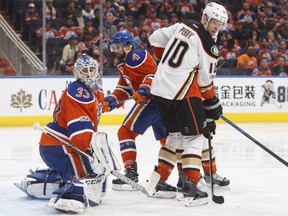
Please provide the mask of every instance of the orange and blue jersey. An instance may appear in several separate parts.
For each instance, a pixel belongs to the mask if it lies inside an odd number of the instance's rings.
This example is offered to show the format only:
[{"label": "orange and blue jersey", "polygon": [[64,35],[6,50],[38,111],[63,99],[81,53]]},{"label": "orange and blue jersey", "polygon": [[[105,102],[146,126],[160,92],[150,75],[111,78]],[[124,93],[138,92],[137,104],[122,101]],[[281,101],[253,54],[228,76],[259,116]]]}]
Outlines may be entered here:
[{"label": "orange and blue jersey", "polygon": [[[83,84],[75,80],[74,82],[70,83],[63,93],[53,112],[53,122],[48,123],[45,129],[56,136],[62,139],[84,152],[86,152],[90,145],[90,141],[92,136],[92,133],[97,131],[98,122],[102,111],[102,106],[104,95],[102,91],[93,92],[89,91]],[[79,178],[87,176],[91,171],[91,167],[86,165],[89,163],[87,158],[83,158],[78,154],[74,152],[70,148],[63,145],[58,141],[51,137],[43,133],[39,142],[41,155],[45,163],[50,167],[52,167],[61,174],[65,174],[64,180],[74,177]]]}]

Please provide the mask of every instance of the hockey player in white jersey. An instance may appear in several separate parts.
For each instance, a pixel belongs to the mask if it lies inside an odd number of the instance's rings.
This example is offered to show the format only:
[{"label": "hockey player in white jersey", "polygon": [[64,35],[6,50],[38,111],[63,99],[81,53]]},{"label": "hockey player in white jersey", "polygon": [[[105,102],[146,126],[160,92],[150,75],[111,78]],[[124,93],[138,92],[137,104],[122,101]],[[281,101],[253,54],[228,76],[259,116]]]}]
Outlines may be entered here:
[{"label": "hockey player in white jersey", "polygon": [[215,69],[219,57],[218,48],[215,42],[219,31],[225,29],[228,17],[226,9],[222,5],[212,2],[204,8],[201,23],[191,20],[187,20],[183,22],[175,24],[167,28],[162,28],[154,31],[149,40],[153,48],[154,54],[161,59],[154,79],[152,85],[151,93],[155,95],[157,104],[159,108],[165,128],[169,134],[166,143],[167,147],[174,151],[178,148],[184,150],[181,158],[182,164],[182,170],[183,192],[186,206],[202,205],[208,203],[207,193],[200,190],[197,186],[201,165],[201,159],[202,151],[204,147],[205,139],[203,135],[213,131],[210,126],[211,122],[218,119],[222,113],[222,107],[219,100],[214,94],[214,87],[213,80],[216,74]]}]

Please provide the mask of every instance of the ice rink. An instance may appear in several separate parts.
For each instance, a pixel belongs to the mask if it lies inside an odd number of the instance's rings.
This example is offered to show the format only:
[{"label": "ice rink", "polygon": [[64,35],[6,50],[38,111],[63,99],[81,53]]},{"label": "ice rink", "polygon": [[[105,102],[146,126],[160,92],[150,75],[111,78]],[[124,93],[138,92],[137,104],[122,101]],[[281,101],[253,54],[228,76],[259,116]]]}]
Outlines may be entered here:
[{"label": "ice rink", "polygon": [[[163,199],[149,198],[140,192],[120,192],[111,190],[111,181],[114,177],[110,175],[107,195],[103,198],[101,206],[88,209],[81,215],[106,216],[141,216],[182,216],[186,215],[213,216],[282,216],[287,215],[288,209],[288,168],[229,125],[224,123],[218,125],[217,132],[212,141],[216,154],[218,173],[230,179],[231,185],[231,190],[215,190],[215,194],[224,196],[226,202],[221,205],[213,203],[210,196],[208,205],[193,207],[185,207],[183,202],[173,199]],[[32,127],[22,127],[0,128],[0,203],[0,216],[43,216],[62,215],[64,214],[46,206],[48,200],[38,200],[30,198],[14,186],[13,182],[20,182],[28,173],[29,169],[46,168],[38,153],[38,142],[41,132],[32,128]],[[256,124],[236,124],[279,156],[288,162],[288,123],[258,123]],[[144,186],[157,162],[157,156],[160,145],[154,139],[153,132],[149,129],[145,135],[137,137],[138,159],[138,168],[140,176],[140,183]],[[121,163],[117,139],[117,131],[119,125],[113,126],[100,126],[98,130],[107,132],[109,141],[117,157]],[[171,185],[176,185],[178,177],[176,168],[168,180]],[[210,195],[210,189],[206,190]]]}]

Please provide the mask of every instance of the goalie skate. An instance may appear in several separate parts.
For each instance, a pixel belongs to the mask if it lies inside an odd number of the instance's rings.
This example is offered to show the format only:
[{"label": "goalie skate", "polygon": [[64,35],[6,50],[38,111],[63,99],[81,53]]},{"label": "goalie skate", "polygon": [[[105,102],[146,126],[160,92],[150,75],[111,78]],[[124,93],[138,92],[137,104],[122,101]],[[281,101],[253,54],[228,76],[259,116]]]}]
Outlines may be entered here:
[{"label": "goalie skate", "polygon": [[34,171],[30,170],[30,174],[29,174],[19,183],[14,183],[14,185],[26,194],[31,197],[41,199],[49,199],[56,196],[52,193],[59,188],[61,184],[61,177],[55,171],[48,169],[41,169]]},{"label": "goalie skate", "polygon": [[76,200],[69,199],[63,199],[51,198],[48,204],[49,207],[52,207],[61,212],[69,213],[70,214],[78,214],[83,212],[86,207],[85,207],[84,203],[81,202]]}]

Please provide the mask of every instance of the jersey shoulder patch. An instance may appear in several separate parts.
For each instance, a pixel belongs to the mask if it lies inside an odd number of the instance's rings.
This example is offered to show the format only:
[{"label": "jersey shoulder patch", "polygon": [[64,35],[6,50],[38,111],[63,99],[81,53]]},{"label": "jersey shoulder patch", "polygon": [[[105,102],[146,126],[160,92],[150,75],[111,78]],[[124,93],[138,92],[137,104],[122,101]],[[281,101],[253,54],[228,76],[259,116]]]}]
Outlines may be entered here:
[{"label": "jersey shoulder patch", "polygon": [[139,66],[143,63],[144,63],[147,58],[147,51],[145,50],[132,50],[128,55],[126,59],[126,64],[129,68],[130,67],[134,68]]},{"label": "jersey shoulder patch", "polygon": [[77,81],[74,81],[68,85],[67,95],[74,100],[80,103],[85,103],[83,104],[90,103],[94,102],[95,98],[93,93],[92,93],[81,83]]},{"label": "jersey shoulder patch", "polygon": [[211,56],[215,58],[219,58],[219,50],[214,40],[207,30],[206,31],[202,24],[199,23],[193,20],[185,20],[183,23],[191,28],[197,33],[199,37],[203,47],[206,53]]}]

